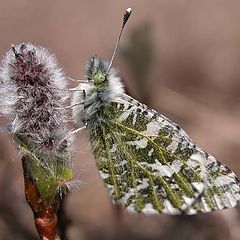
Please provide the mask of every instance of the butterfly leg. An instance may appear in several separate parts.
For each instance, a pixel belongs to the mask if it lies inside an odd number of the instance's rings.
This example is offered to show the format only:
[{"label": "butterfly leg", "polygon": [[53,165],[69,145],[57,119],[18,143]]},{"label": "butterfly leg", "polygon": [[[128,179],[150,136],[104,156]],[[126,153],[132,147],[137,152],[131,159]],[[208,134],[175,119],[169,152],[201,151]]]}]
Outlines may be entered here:
[{"label": "butterfly leg", "polygon": [[62,139],[58,145],[58,148],[62,148],[63,145],[64,147],[67,143],[67,139],[69,139],[69,137],[77,133],[82,131],[82,130],[86,128],[86,125],[84,125],[84,126],[77,129],[73,131],[68,133],[66,137]]},{"label": "butterfly leg", "polygon": [[78,102],[76,103],[65,107],[57,108],[55,109],[67,109],[80,105],[84,104],[84,101],[80,101],[82,102]]},{"label": "butterfly leg", "polygon": [[69,80],[75,82],[88,83],[90,82],[88,80],[76,79],[69,77],[68,78]]}]

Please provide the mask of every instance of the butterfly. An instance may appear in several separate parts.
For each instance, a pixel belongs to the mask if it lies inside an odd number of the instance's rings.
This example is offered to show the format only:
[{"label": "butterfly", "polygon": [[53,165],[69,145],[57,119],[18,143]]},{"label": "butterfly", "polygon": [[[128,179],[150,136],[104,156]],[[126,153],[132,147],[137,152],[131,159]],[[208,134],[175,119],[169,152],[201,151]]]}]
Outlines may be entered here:
[{"label": "butterfly", "polygon": [[134,99],[126,94],[117,72],[111,65],[124,27],[131,13],[131,9],[127,9],[125,14],[122,28],[110,63],[95,56],[91,58],[86,66],[87,81],[80,83],[73,96],[73,117],[80,126],[86,126],[99,173],[113,201],[119,203],[129,211],[148,214],[166,213],[171,214],[195,214],[199,212],[210,212],[214,210],[235,207],[240,198],[240,190],[239,181],[235,174],[226,166],[195,144],[182,128],[168,118]]}]

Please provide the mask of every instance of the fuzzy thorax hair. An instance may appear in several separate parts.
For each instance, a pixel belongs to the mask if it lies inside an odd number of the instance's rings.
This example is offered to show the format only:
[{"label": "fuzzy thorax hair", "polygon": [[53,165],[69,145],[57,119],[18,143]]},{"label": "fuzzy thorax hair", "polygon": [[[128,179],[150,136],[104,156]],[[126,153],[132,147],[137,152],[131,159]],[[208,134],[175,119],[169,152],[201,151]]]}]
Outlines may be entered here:
[{"label": "fuzzy thorax hair", "polygon": [[73,116],[76,122],[81,125],[85,125],[89,120],[90,122],[101,106],[107,105],[116,99],[124,94],[123,85],[120,78],[118,77],[118,73],[116,69],[112,68],[107,72],[109,64],[110,63],[102,59],[96,57],[92,57],[88,62],[86,66],[86,75],[89,83],[80,83],[77,88],[79,90],[74,93],[72,104],[74,105],[73,110]]}]

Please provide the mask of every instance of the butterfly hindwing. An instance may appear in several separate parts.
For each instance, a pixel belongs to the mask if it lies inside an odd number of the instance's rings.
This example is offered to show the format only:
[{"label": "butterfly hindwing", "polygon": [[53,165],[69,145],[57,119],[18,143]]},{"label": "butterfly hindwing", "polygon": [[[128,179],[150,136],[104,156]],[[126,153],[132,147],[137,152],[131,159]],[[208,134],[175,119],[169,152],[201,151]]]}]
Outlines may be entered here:
[{"label": "butterfly hindwing", "polygon": [[160,212],[172,214],[193,214],[197,212],[208,212],[217,209],[221,209],[235,206],[240,198],[240,189],[238,180],[233,172],[221,163],[198,147],[194,143],[180,127],[162,115],[126,95],[124,95],[107,105],[102,107],[98,110],[98,120],[88,126],[90,130],[90,138],[100,174],[114,202],[119,202],[131,212],[140,212],[151,214]]}]

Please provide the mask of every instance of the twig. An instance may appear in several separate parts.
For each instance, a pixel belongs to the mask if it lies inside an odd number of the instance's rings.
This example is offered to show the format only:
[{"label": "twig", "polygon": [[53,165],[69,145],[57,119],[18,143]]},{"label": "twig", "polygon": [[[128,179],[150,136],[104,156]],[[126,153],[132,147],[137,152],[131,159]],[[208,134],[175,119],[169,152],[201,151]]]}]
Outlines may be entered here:
[{"label": "twig", "polygon": [[22,164],[24,177],[25,193],[26,199],[31,208],[33,212],[35,223],[36,228],[41,239],[44,240],[60,240],[59,236],[57,234],[57,222],[58,222],[56,214],[58,210],[58,203],[53,201],[51,204],[46,204],[41,198],[39,192],[37,188],[34,180],[32,176],[30,168],[28,166],[28,162],[29,160],[27,155],[22,156]]}]

